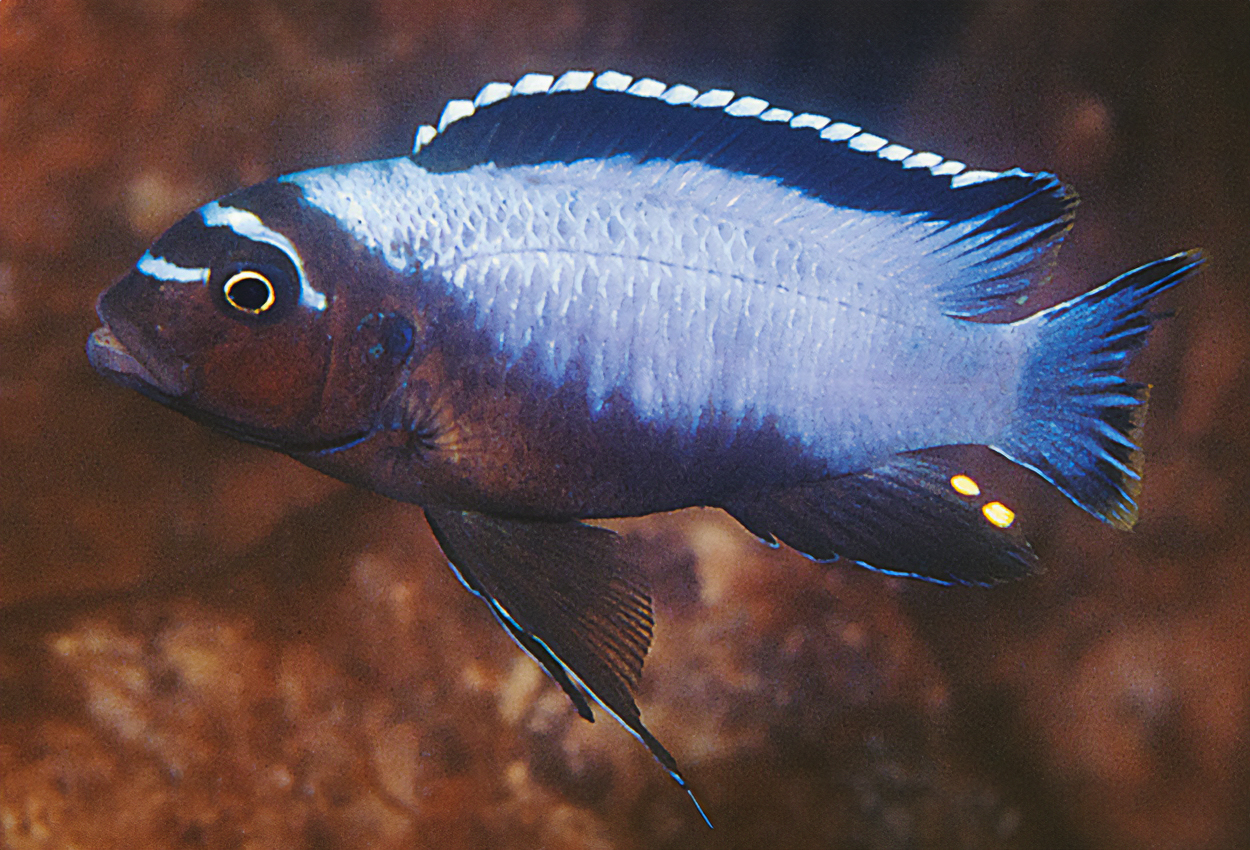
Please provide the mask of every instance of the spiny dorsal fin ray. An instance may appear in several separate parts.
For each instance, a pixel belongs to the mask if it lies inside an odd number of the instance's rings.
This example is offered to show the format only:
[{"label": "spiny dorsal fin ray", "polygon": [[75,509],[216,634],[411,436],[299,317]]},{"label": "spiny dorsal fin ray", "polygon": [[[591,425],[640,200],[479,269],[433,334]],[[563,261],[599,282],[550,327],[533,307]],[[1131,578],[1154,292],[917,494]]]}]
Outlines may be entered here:
[{"label": "spiny dorsal fin ray", "polygon": [[636,564],[625,556],[613,531],[579,523],[508,519],[446,508],[425,508],[426,517],[446,557],[465,586],[484,601],[517,643],[539,662],[567,694],[582,717],[593,721],[587,691],[639,739],[685,791],[690,792],[674,758],[643,724],[634,697],[640,680],[645,656],[650,647],[654,622],[647,580]]},{"label": "spiny dorsal fin ray", "polygon": [[936,286],[940,305],[950,315],[973,316],[1022,302],[1027,291],[1044,281],[1056,250],[1071,221],[1076,196],[1049,173],[969,171],[964,164],[927,152],[918,153],[844,122],[770,106],[760,98],[738,97],[726,90],[697,91],[685,85],[668,86],[653,79],[634,80],[620,73],[573,71],[558,77],[530,73],[514,84],[489,83],[474,100],[449,101],[437,126],[418,130],[412,159],[430,172],[454,172],[489,163],[501,168],[624,156],[639,161],[699,162],[736,173],[771,178],[831,205],[873,213],[888,213],[942,225],[923,234],[952,267],[948,282]]},{"label": "spiny dorsal fin ray", "polygon": [[867,472],[745,495],[726,501],[722,506],[751,532],[767,541],[779,540],[816,560],[827,561],[845,558],[875,570],[948,584],[988,585],[1025,576],[1036,568],[1036,558],[1021,531],[1013,510],[994,492],[947,458],[928,451],[899,456]]}]

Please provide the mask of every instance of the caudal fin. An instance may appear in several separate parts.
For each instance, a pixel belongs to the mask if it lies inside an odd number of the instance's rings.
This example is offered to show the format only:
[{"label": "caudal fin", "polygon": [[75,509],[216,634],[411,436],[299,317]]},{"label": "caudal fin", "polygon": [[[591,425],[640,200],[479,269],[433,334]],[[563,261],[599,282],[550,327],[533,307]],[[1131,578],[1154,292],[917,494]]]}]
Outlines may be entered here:
[{"label": "caudal fin", "polygon": [[1138,439],[1146,408],[1148,386],[1125,379],[1121,374],[1143,343],[1157,315],[1148,310],[1148,301],[1180,282],[1203,261],[1198,252],[1188,251],[1159,260],[1126,273],[1085,294],[1020,320],[1020,324],[1037,323],[1032,359],[1023,367],[1016,418],[1011,429],[995,450],[1041,475],[1087,512],[1119,528],[1130,528],[1136,520],[1142,461]]}]

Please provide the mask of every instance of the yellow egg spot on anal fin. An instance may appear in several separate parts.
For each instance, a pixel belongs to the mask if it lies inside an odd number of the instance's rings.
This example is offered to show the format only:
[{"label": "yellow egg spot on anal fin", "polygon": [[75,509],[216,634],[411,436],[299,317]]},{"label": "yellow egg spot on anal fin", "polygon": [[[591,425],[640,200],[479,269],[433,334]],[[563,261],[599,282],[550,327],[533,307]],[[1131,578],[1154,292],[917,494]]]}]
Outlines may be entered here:
[{"label": "yellow egg spot on anal fin", "polygon": [[1007,528],[1015,521],[1016,513],[999,501],[991,501],[982,506],[982,513],[991,523],[1000,528]]},{"label": "yellow egg spot on anal fin", "polygon": [[972,497],[981,494],[980,486],[970,477],[964,474],[957,474],[950,478],[949,482],[952,488],[961,495]]}]

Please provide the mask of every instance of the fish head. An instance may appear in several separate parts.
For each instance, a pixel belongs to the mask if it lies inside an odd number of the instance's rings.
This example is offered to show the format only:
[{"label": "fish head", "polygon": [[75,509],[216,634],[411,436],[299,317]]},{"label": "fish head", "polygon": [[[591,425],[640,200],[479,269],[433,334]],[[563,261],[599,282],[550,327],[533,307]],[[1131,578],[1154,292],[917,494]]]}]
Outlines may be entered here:
[{"label": "fish head", "polygon": [[298,187],[270,180],[207,204],[175,224],[146,252],[133,269],[99,297],[96,310],[103,324],[88,340],[88,357],[99,372],[198,420],[244,440],[291,453],[330,450],[361,441],[378,429],[383,405],[400,384],[415,342],[412,319],[387,307],[387,299],[368,277],[369,262],[358,243],[342,237],[331,218],[305,202]]}]

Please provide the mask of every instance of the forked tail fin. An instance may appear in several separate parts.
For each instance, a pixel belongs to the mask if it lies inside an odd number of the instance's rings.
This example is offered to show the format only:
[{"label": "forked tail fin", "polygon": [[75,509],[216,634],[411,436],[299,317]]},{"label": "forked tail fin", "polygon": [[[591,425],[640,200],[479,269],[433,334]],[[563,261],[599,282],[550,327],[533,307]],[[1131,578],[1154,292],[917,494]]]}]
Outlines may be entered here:
[{"label": "forked tail fin", "polygon": [[1142,345],[1157,315],[1147,309],[1151,299],[1182,281],[1203,261],[1198,252],[1189,250],[1145,265],[1082,295],[1022,319],[1018,324],[1037,323],[1032,359],[1023,366],[1015,422],[995,450],[1038,473],[1087,512],[1119,528],[1130,528],[1136,520],[1142,461],[1138,439],[1145,412],[1149,387],[1124,378],[1121,373]]}]

